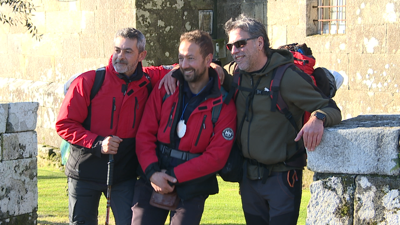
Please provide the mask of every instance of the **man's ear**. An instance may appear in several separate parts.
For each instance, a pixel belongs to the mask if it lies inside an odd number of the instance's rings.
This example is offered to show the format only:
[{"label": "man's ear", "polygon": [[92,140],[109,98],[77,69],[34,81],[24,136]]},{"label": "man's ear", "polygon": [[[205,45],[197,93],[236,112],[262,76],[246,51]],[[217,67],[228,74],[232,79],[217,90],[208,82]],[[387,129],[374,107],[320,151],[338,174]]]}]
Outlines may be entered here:
[{"label": "man's ear", "polygon": [[138,60],[139,62],[143,61],[147,54],[147,51],[145,50],[143,51],[140,53],[139,52],[139,56]]},{"label": "man's ear", "polygon": [[259,49],[260,47],[261,51],[264,47],[264,39],[260,36],[259,38],[258,36],[257,43]]},{"label": "man's ear", "polygon": [[211,53],[207,55],[205,59],[205,61],[209,67],[211,63],[213,58],[213,53],[212,55]]}]

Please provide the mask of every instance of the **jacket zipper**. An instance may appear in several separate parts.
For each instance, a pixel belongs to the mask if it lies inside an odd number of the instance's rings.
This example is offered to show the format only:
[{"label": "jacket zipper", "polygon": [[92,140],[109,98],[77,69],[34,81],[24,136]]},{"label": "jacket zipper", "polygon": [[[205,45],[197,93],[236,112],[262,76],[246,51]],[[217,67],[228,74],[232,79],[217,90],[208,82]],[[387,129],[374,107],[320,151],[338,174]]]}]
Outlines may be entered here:
[{"label": "jacket zipper", "polygon": [[114,112],[116,109],[115,101],[115,97],[113,97],[113,102],[112,106],[111,119],[110,129],[114,128],[113,127],[113,122]]},{"label": "jacket zipper", "polygon": [[139,104],[138,106],[138,101],[137,97],[135,97],[135,101],[134,114],[134,119],[132,128],[136,127],[135,126],[136,120],[136,111],[138,110]]},{"label": "jacket zipper", "polygon": [[207,115],[204,115],[203,119],[199,132],[198,136],[195,143],[195,146],[197,146],[199,140],[201,135],[203,129],[204,131],[205,127],[205,122]]},{"label": "jacket zipper", "polygon": [[174,102],[171,109],[169,117],[169,119],[165,128],[164,131],[165,132],[167,128],[171,126],[173,117],[173,114],[176,103]]}]

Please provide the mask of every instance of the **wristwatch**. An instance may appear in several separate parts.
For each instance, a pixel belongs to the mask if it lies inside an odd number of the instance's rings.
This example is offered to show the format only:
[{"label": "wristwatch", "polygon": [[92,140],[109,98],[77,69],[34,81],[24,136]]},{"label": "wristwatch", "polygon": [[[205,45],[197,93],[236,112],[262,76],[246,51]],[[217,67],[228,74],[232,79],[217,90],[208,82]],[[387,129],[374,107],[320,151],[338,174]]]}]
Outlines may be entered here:
[{"label": "wristwatch", "polygon": [[326,120],[326,115],[322,113],[318,112],[317,112],[313,115],[317,117],[316,118],[322,121],[323,121],[324,125]]}]

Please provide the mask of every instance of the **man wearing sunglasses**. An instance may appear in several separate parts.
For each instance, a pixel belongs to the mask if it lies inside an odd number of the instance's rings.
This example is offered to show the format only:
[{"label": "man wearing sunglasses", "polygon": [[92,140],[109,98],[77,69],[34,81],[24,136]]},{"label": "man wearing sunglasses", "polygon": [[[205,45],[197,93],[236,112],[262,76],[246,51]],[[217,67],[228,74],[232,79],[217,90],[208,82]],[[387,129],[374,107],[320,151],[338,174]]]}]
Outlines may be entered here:
[{"label": "man wearing sunglasses", "polygon": [[[302,171],[305,165],[305,152],[304,147],[311,152],[320,143],[325,126],[331,126],[341,122],[341,113],[335,102],[324,95],[312,84],[311,79],[307,74],[299,72],[294,66],[290,66],[284,73],[280,85],[280,93],[294,119],[295,124],[291,124],[289,120],[277,110],[271,110],[271,98],[268,94],[272,77],[277,68],[288,63],[293,63],[293,56],[289,51],[271,49],[264,25],[254,19],[241,15],[237,18],[228,20],[225,25],[225,31],[229,37],[227,48],[231,53],[234,61],[226,65],[225,68],[231,76],[225,77],[224,88],[234,92],[237,114],[237,140],[245,159],[243,180],[240,185],[242,204],[247,224],[257,225],[262,224],[296,224],[298,219],[302,190]],[[312,116],[308,122],[302,126],[302,119],[305,111],[312,112]]]}]

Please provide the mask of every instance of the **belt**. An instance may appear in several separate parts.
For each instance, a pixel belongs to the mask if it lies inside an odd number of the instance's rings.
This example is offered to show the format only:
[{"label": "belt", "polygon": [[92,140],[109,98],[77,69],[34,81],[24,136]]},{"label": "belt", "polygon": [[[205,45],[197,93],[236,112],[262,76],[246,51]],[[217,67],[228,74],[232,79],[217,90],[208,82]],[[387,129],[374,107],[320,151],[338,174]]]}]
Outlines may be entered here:
[{"label": "belt", "polygon": [[[273,171],[273,167],[277,164],[269,165],[261,163],[254,159],[246,158],[245,158],[249,164],[258,166],[259,167],[263,167],[264,169],[264,174],[262,178],[262,183],[264,184],[269,176],[273,175],[277,175],[281,173],[282,172],[279,172]],[[259,179],[261,179],[260,177]]]},{"label": "belt", "polygon": [[187,161],[197,157],[201,155],[202,154],[196,154],[179,150],[173,149],[163,144],[159,144],[159,148],[160,152],[170,157],[179,159]]}]

